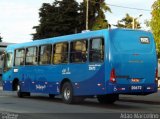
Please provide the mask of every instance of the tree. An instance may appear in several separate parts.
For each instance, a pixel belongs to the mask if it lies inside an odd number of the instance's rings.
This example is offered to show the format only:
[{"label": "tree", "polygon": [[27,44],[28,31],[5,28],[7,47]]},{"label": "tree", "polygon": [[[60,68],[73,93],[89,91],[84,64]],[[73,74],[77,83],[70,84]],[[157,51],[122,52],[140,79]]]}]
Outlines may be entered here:
[{"label": "tree", "polygon": [[151,15],[152,13],[152,18],[150,24],[152,30],[156,43],[158,53],[160,56],[160,0],[156,0],[153,4],[152,6],[152,10]]},{"label": "tree", "polygon": [[150,27],[150,21],[146,19],[145,18],[144,24],[147,26],[145,27]]},{"label": "tree", "polygon": [[125,17],[120,20],[119,19],[117,23],[118,24],[114,25],[120,28],[132,28],[133,22],[133,18],[134,20],[134,26],[135,24],[134,28],[139,29],[141,28],[140,24],[137,20],[137,18],[134,18],[132,17],[127,13]]},{"label": "tree", "polygon": [[[31,34],[33,35],[33,39],[40,39],[53,37],[58,36],[71,34],[75,33],[80,32],[85,29],[86,9],[86,0],[83,1],[80,5],[74,0],[61,0],[63,1],[54,0],[56,1],[52,3],[54,4],[44,3],[40,9],[39,15],[40,19],[40,23],[38,26],[34,26],[33,29],[37,30],[35,34]],[[106,28],[109,26],[108,22],[105,18],[104,12],[108,11],[111,12],[110,8],[105,4],[104,0],[90,0],[89,3],[89,29],[94,30],[105,28]]]},{"label": "tree", "polygon": [[64,35],[72,34],[80,30],[78,28],[79,24],[80,24],[78,19],[79,15],[78,10],[79,10],[78,3],[74,0],[65,0],[61,1],[55,0],[56,1],[52,3],[54,4],[44,3],[40,9],[39,15],[40,19],[40,24],[37,26],[35,26],[32,28],[36,30],[36,32],[35,34],[31,34],[33,35],[33,39],[38,39],[47,38]]},{"label": "tree", "polygon": [[[89,29],[92,30],[96,30],[104,28],[108,28],[109,24],[105,17],[104,11],[105,12],[111,12],[111,10],[106,4],[104,1],[105,0],[89,0],[89,17],[88,15],[89,21]],[[82,21],[85,21],[86,17],[86,0],[84,0],[82,4],[81,2],[81,7],[83,7],[83,11],[81,15],[83,15]],[[83,27],[85,28],[84,25]]]},{"label": "tree", "polygon": [[104,1],[105,0],[95,0],[99,2],[94,5],[97,7],[95,7],[97,11],[98,14],[97,15],[95,18],[95,21],[92,27],[93,30],[96,30],[104,28],[108,28],[109,24],[107,20],[105,18],[105,14],[103,13],[108,11],[111,12],[111,10],[106,4]]}]

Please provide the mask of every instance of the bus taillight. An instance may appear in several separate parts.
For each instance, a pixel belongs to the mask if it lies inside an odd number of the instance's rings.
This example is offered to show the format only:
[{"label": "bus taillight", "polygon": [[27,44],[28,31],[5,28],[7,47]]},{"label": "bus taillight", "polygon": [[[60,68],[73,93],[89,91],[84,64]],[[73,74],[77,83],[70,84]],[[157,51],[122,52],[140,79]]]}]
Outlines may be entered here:
[{"label": "bus taillight", "polygon": [[113,68],[110,75],[110,82],[115,83],[116,82],[116,78],[115,71]]}]

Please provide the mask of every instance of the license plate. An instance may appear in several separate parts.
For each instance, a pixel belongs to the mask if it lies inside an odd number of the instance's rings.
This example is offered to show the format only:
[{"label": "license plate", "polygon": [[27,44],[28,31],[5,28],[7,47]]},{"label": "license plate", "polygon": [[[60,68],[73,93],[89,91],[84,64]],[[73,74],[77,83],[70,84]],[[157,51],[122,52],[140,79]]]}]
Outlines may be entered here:
[{"label": "license plate", "polygon": [[131,90],[142,90],[142,86],[131,86]]}]

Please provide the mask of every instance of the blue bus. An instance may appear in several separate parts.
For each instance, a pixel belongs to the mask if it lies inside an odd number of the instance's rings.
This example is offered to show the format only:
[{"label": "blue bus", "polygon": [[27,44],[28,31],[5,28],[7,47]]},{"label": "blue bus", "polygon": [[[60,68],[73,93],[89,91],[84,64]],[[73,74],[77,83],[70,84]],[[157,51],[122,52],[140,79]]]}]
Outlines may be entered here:
[{"label": "blue bus", "polygon": [[157,83],[156,79],[157,73],[157,58],[155,45],[153,35],[149,32],[140,30],[120,29],[101,29],[103,30],[91,31],[89,32],[63,36],[34,41],[20,44],[9,45],[6,50],[4,67],[3,72],[3,89],[7,91],[17,91],[18,97],[30,96],[31,93],[44,93],[53,98],[57,95],[61,95],[64,102],[68,104],[81,102],[87,97],[96,97],[100,103],[113,103],[119,99],[119,94],[145,95],[157,92]]}]

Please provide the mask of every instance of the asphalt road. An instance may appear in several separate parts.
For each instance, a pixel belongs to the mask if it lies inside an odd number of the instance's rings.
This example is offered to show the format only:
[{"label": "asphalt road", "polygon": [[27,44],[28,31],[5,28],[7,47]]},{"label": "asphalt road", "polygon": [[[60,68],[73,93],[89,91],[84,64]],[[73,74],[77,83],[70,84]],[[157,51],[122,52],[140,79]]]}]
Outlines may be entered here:
[{"label": "asphalt road", "polygon": [[[140,96],[120,95],[120,100],[116,102],[114,103],[116,104],[109,104],[105,105],[103,104],[99,104],[96,99],[86,99],[82,104],[72,105],[64,104],[59,96],[54,99],[49,99],[48,95],[36,94],[32,94],[31,97],[21,98],[16,97],[16,92],[6,92],[0,91],[0,113],[2,113],[1,118],[8,116],[16,116],[16,113],[19,117],[19,119],[23,118],[26,119],[30,118],[37,119],[46,118],[44,119],[51,118],[55,117],[56,119],[63,118],[62,117],[66,119],[69,118],[69,119],[77,117],[85,119],[85,118],[89,119],[90,115],[92,119],[97,119],[97,115],[98,117],[103,114],[106,115],[101,117],[110,116],[116,115],[120,118],[121,114],[130,113],[153,113],[160,114],[160,91],[157,93],[146,96]],[[160,115],[158,115],[158,118],[160,118]]]}]

